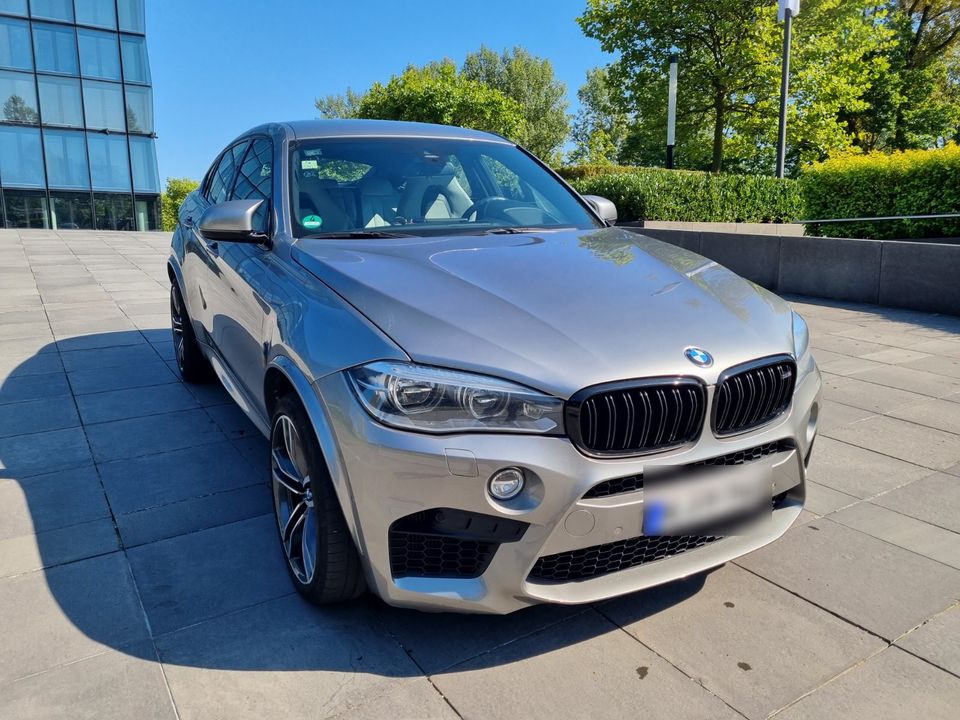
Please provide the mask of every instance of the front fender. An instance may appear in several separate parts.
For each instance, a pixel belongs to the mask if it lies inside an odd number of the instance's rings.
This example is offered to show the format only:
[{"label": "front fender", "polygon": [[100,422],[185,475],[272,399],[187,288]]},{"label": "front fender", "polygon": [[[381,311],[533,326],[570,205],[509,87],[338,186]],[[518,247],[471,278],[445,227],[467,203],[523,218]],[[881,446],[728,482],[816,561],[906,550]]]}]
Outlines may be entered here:
[{"label": "front fender", "polygon": [[329,474],[353,540],[358,551],[362,556],[365,546],[363,542],[354,498],[347,477],[343,460],[326,408],[311,382],[291,359],[281,354],[273,358],[268,366],[268,370],[273,369],[282,373],[293,388],[308,416],[324,457]]}]

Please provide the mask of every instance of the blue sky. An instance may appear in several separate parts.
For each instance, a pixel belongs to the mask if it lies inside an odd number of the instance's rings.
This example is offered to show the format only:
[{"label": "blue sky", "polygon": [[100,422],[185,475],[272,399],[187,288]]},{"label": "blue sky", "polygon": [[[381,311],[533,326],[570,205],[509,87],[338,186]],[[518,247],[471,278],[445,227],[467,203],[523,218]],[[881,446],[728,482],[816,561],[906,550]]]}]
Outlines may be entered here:
[{"label": "blue sky", "polygon": [[349,85],[358,91],[413,64],[449,57],[460,63],[466,54],[485,44],[498,50],[520,44],[553,62],[558,77],[566,83],[573,111],[577,92],[589,68],[607,62],[596,41],[585,38],[574,20],[587,4],[582,0],[485,0],[481,3],[432,0],[273,0],[149,0],[147,4],[147,33],[154,89],[160,179],[170,176],[200,178],[217,152],[233,137],[260,122],[316,117],[315,97],[343,92]]}]

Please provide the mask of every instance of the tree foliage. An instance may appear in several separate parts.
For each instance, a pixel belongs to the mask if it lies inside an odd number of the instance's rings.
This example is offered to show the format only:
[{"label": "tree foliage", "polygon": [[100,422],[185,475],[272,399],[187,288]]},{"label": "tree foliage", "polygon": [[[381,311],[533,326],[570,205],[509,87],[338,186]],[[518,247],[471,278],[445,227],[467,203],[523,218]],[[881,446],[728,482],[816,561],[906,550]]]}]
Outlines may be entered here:
[{"label": "tree foliage", "polygon": [[556,79],[551,61],[533,55],[522,47],[515,47],[510,51],[497,52],[482,45],[479,51],[467,55],[461,71],[463,77],[497,90],[520,105],[524,120],[524,127],[519,138],[521,144],[536,155],[546,160],[557,159],[560,149],[569,134],[570,122],[567,112],[567,90],[565,84]]},{"label": "tree foliage", "polygon": [[587,72],[586,83],[577,91],[580,107],[572,126],[571,138],[576,146],[570,155],[570,162],[598,165],[615,164],[622,154],[629,129],[629,117],[623,108],[618,89],[612,84],[607,68],[595,68]]},{"label": "tree foliage", "polygon": [[[620,56],[609,68],[610,80],[622,89],[621,108],[632,113],[632,127],[619,159],[646,165],[662,163],[666,122],[667,64],[672,47],[680,49],[677,139],[678,162],[685,167],[761,171],[772,170],[778,109],[782,26],[776,21],[776,4],[767,0],[590,0],[579,21],[586,35],[600,41],[602,49]],[[845,112],[857,112],[867,107],[863,96],[873,80],[887,65],[884,50],[893,33],[877,19],[886,13],[874,0],[807,0],[795,24],[790,123],[790,166],[850,147],[852,139],[841,116]]]},{"label": "tree foliage", "polygon": [[22,97],[14,94],[8,97],[3,106],[3,118],[7,121],[12,122],[34,124],[38,123],[38,113],[26,103]]},{"label": "tree foliage", "polygon": [[375,83],[356,105],[355,117],[377,119],[404,120],[460,126],[496,133],[515,139],[521,138],[525,130],[525,122],[520,104],[486,84],[464,77],[450,60],[419,67],[410,66],[400,76],[393,76],[387,84]]},{"label": "tree foliage", "polygon": [[173,231],[176,226],[180,205],[189,193],[196,189],[199,185],[198,181],[188,178],[167,178],[165,189],[161,196],[162,226],[165,231]]}]

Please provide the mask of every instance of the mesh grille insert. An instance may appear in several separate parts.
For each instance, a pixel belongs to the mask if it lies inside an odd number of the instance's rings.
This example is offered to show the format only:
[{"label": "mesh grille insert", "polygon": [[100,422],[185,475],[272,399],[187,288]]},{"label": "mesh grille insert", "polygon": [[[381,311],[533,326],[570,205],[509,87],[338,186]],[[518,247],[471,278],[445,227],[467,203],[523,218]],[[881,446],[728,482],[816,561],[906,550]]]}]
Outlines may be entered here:
[{"label": "mesh grille insert", "polygon": [[[767,456],[795,449],[795,444],[792,440],[786,439],[768,443],[725,455],[696,462],[690,464],[691,467],[714,466],[733,466],[755,461]],[[600,498],[639,490],[643,488],[643,475],[633,475],[602,481],[588,490],[583,496],[583,499]]]},{"label": "mesh grille insert", "polygon": [[553,582],[564,582],[589,579],[678,555],[722,539],[718,536],[680,536],[676,537],[658,536],[643,536],[547,556],[539,558],[529,576],[533,580]]},{"label": "mesh grille insert", "polygon": [[479,577],[486,569],[498,545],[496,543],[414,533],[392,532],[390,538],[390,557],[392,574],[394,578],[409,577],[468,578]]}]

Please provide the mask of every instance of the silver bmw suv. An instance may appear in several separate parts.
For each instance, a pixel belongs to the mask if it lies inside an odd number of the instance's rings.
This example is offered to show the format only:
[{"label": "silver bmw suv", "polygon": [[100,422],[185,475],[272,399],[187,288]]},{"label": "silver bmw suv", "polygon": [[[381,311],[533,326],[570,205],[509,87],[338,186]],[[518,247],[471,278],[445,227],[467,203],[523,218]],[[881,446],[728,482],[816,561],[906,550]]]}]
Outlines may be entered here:
[{"label": "silver bmw suv", "polygon": [[298,591],[319,604],[349,599],[370,588],[390,604],[425,609],[505,613],[540,602],[579,603],[616,596],[711,568],[774,540],[797,518],[805,498],[805,472],[816,432],[821,383],[803,320],[777,297],[701,256],[615,227],[616,208],[601,197],[581,197],[535,157],[499,136],[451,127],[375,121],[313,121],[261,125],[231,142],[181,208],[169,262],[172,325],[178,365],[186,382],[216,377],[269,441],[271,478],[279,538]]}]

